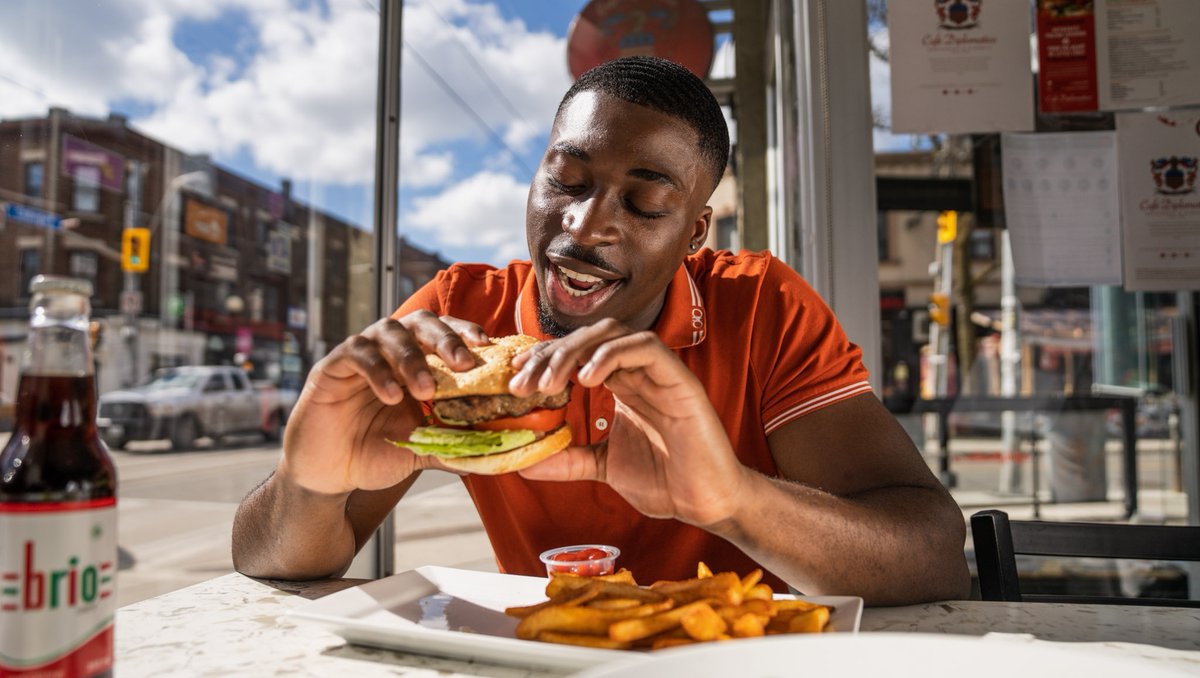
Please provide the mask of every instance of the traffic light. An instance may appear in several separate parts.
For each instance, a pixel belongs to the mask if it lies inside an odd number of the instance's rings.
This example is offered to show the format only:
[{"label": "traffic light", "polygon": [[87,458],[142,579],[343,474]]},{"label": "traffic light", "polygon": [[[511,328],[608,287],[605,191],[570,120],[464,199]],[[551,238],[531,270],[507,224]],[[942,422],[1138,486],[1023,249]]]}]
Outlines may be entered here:
[{"label": "traffic light", "polygon": [[150,245],[151,234],[149,228],[125,228],[122,235],[121,262],[123,271],[137,273],[146,272],[149,267]]},{"label": "traffic light", "polygon": [[950,323],[950,319],[949,296],[945,293],[935,292],[930,295],[929,316],[931,320],[941,327],[948,327]]},{"label": "traffic light", "polygon": [[957,212],[952,210],[949,210],[940,212],[937,218],[937,226],[938,240],[939,244],[945,244],[954,242],[957,236]]}]

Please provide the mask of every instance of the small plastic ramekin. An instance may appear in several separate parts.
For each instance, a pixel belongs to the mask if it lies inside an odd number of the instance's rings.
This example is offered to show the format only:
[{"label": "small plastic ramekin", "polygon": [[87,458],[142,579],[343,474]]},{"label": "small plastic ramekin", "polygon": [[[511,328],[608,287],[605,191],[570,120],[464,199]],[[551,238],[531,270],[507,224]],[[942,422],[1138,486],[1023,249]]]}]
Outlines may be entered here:
[{"label": "small plastic ramekin", "polygon": [[584,576],[595,576],[611,574],[615,571],[615,562],[621,551],[615,546],[596,544],[583,544],[561,547],[548,550],[540,554],[541,561],[545,564],[548,576],[557,573],[569,573]]}]

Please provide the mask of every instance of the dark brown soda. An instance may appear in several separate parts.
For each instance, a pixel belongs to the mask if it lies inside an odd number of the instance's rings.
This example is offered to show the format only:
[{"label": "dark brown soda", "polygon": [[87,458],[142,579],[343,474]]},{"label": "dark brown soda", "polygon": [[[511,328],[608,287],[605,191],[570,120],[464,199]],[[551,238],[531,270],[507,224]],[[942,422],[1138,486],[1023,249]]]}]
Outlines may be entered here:
[{"label": "dark brown soda", "polygon": [[116,476],[114,464],[96,429],[96,398],[94,376],[46,376],[23,374],[20,379],[14,430],[0,457],[0,503],[81,501],[116,497]]}]

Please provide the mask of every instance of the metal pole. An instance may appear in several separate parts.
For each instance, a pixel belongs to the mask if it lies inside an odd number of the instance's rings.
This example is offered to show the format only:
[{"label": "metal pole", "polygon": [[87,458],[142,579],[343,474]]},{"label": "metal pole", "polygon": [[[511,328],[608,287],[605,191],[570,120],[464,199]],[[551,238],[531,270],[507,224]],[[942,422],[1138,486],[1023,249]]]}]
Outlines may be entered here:
[{"label": "metal pole", "polygon": [[[1001,338],[1000,343],[1001,397],[1015,397],[1019,394],[1020,344],[1019,321],[1019,302],[1016,291],[1015,278],[1015,268],[1012,256],[1010,233],[1006,228],[1002,233],[1001,258]],[[1017,414],[1013,411],[1004,411],[1001,416],[1002,430],[1002,463],[999,479],[999,492],[1017,494],[1021,484],[1021,467],[1016,458],[1020,447],[1016,427]]]},{"label": "metal pole", "polygon": [[[134,308],[126,299],[122,299],[124,321],[123,336],[128,350],[127,365],[128,369],[124,383],[127,388],[137,384],[140,375],[139,362],[139,329],[137,325],[140,308]],[[131,162],[128,169],[130,173],[129,192],[125,205],[124,218],[124,229],[137,227],[137,217],[141,203],[142,163],[136,160]],[[124,296],[135,296],[140,295],[141,274],[124,271]],[[159,261],[157,265],[166,265],[166,261]]]},{"label": "metal pole", "polygon": [[[376,280],[375,317],[383,317],[391,314],[400,304],[398,270],[400,241],[397,235],[400,127],[402,28],[403,0],[380,0],[379,76],[377,91],[377,122],[374,199],[374,256]],[[395,528],[393,515],[389,514],[370,542],[371,549],[364,550],[364,554],[373,557],[372,577],[390,576],[394,571]]]},{"label": "metal pole", "polygon": [[[59,174],[62,166],[61,119],[65,111],[56,107],[49,110],[50,125],[48,157],[45,164],[46,172],[44,194],[44,207],[47,212],[58,215]],[[58,234],[56,228],[46,228],[44,258],[40,265],[41,271],[50,274],[55,274],[55,247]],[[23,294],[29,290],[22,290]]]}]

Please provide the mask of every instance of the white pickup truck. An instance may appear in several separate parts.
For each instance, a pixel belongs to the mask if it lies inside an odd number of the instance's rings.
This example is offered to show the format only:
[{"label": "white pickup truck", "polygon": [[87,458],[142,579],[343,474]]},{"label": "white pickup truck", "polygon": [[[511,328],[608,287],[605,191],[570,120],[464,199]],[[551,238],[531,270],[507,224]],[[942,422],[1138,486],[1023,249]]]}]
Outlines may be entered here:
[{"label": "white pickup truck", "polygon": [[223,437],[236,434],[259,433],[269,439],[278,439],[295,400],[295,393],[254,385],[241,368],[228,366],[184,366],[160,370],[150,382],[138,387],[110,392],[100,396],[98,425],[109,447],[122,448],[130,441],[169,439],[176,450],[191,449],[199,437],[210,437],[216,444]]}]

